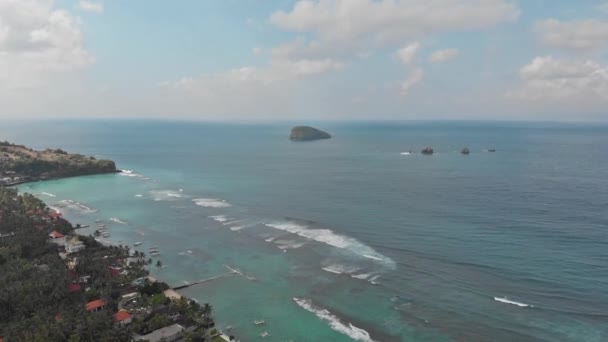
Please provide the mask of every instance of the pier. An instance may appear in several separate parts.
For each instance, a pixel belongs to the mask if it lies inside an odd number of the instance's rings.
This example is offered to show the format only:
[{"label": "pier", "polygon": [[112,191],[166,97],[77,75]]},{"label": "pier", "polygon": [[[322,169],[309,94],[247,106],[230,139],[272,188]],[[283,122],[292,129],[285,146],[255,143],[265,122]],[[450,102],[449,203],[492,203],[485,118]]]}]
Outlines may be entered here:
[{"label": "pier", "polygon": [[237,275],[242,276],[251,281],[255,281],[256,279],[255,277],[248,275],[237,269],[224,264],[223,266],[227,268],[229,271],[228,273],[220,274],[220,275],[204,279],[173,287],[171,288],[174,290],[181,290],[187,288],[204,283],[222,278],[233,276]]}]

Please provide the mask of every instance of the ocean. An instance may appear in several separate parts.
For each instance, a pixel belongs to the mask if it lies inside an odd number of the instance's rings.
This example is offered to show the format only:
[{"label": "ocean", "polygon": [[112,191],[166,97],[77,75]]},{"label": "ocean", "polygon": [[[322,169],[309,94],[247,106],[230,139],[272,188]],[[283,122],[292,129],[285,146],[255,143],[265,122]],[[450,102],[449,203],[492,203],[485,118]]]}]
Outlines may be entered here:
[{"label": "ocean", "polygon": [[[0,129],[0,138],[39,149],[56,148],[113,160],[128,173],[82,177],[25,184],[18,189],[37,195],[75,224],[93,224],[98,219],[107,224],[113,243],[143,242],[137,248],[145,252],[154,245],[159,248],[163,268],[152,267],[152,274],[174,286],[221,276],[181,291],[185,295],[212,304],[219,328],[233,326],[232,333],[244,341],[261,340],[260,333],[268,332],[267,341],[607,341],[608,333],[608,125],[488,122],[318,122],[312,124],[333,134],[332,140],[298,143],[287,140],[292,122],[249,124],[111,120],[96,121],[5,122]],[[437,153],[426,157],[418,151],[431,145]],[[459,154],[464,145],[470,147],[471,155]],[[242,271],[242,275],[231,274],[226,266]],[[253,325],[254,320],[265,320],[265,325]]]}]

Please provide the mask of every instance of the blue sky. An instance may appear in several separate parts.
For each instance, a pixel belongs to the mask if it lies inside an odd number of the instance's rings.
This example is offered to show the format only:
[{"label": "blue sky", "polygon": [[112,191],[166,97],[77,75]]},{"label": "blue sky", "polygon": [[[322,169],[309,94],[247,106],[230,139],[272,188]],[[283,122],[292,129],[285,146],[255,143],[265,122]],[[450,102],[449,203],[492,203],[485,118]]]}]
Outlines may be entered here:
[{"label": "blue sky", "polygon": [[185,1],[145,0],[0,0],[0,79],[0,117],[65,118],[145,118],[219,120],[290,120],[449,119],[607,121],[608,117],[608,1],[526,0],[233,0]]}]

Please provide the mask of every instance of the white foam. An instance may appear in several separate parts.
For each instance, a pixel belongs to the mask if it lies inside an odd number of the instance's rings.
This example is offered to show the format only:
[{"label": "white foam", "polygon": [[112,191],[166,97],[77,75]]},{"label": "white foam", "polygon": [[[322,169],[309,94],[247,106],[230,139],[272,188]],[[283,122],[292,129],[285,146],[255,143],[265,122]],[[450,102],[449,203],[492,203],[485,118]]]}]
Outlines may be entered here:
[{"label": "white foam", "polygon": [[197,205],[202,207],[217,208],[222,208],[231,207],[231,204],[225,201],[226,200],[207,198],[201,198],[197,199],[193,199],[193,202]]},{"label": "white foam", "polygon": [[331,268],[329,267],[322,267],[322,269],[328,272],[337,274],[341,274],[343,273],[339,271]]},{"label": "white foam", "polygon": [[43,195],[45,195],[51,197],[55,197],[57,196],[51,193],[45,192],[40,193]]},{"label": "white foam", "polygon": [[229,228],[231,229],[229,230],[235,231],[239,231],[247,227],[248,226],[234,226]]},{"label": "white foam", "polygon": [[124,221],[123,221],[120,219],[116,217],[112,217],[108,220],[121,224],[128,224]]},{"label": "white foam", "polygon": [[494,297],[494,299],[495,301],[507,304],[515,305],[521,307],[533,307],[533,306],[528,304],[511,300],[507,299],[508,298]]},{"label": "white foam", "polygon": [[85,205],[81,203],[73,201],[74,200],[63,200],[59,202],[66,207],[74,210],[78,210],[84,212],[96,212],[96,210]]},{"label": "white foam", "polygon": [[222,223],[227,221],[229,219],[226,216],[222,215],[218,215],[214,216],[208,216],[211,218],[217,222],[218,222]]},{"label": "white foam", "polygon": [[353,238],[337,234],[331,230],[327,229],[314,229],[304,225],[291,222],[275,222],[265,224],[266,226],[285,231],[338,248],[345,249],[362,256],[371,259],[387,264],[387,265],[392,268],[396,267],[394,261],[387,257],[382,256],[370,247]]},{"label": "white foam", "polygon": [[276,237],[271,237],[264,240],[267,242],[272,242],[275,238]]},{"label": "white foam", "polygon": [[121,170],[121,172],[117,174],[121,175],[119,176],[131,177],[135,177],[142,178],[143,176],[134,172],[134,170]]},{"label": "white foam", "polygon": [[363,273],[361,274],[354,274],[350,276],[356,279],[366,280],[373,275],[371,274],[373,273],[366,273],[368,274]]},{"label": "white foam", "polygon": [[399,154],[404,155],[411,155],[411,152],[402,152]]},{"label": "white foam", "polygon": [[325,265],[321,268],[326,271],[337,274],[350,274],[355,272],[359,270],[360,269],[356,267],[339,264],[328,264],[330,265]]},{"label": "white foam", "polygon": [[306,242],[302,242],[287,240],[275,240],[274,243],[277,244],[277,247],[282,250],[292,249],[296,249],[302,247],[305,243]]},{"label": "white foam", "polygon": [[370,283],[376,285],[378,284],[377,280],[380,276],[381,275],[376,275],[374,276],[370,279],[369,280]]},{"label": "white foam", "polygon": [[362,329],[355,326],[351,323],[345,324],[337,317],[327,310],[314,306],[309,299],[293,297],[293,300],[302,308],[314,314],[322,320],[327,321],[332,329],[348,336],[356,341],[369,342],[374,342],[369,333]]},{"label": "white foam", "polygon": [[369,259],[375,260],[378,261],[382,261],[383,259],[379,257],[372,255],[367,254],[363,254],[363,256]]},{"label": "white foam", "polygon": [[144,196],[140,194],[136,194],[135,197],[136,197],[140,198]]},{"label": "white foam", "polygon": [[154,190],[149,192],[151,197],[155,201],[174,201],[184,197],[184,195],[172,190]]}]

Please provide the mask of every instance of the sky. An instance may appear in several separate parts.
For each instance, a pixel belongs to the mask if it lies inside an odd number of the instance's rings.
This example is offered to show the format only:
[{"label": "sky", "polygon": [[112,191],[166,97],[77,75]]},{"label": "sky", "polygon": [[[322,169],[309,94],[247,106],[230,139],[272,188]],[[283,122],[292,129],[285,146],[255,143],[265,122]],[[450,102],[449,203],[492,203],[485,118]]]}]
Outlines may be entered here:
[{"label": "sky", "polygon": [[0,0],[0,119],[121,118],[188,119],[221,121],[246,120],[522,120],[545,121],[608,121],[608,0],[193,0]]}]

